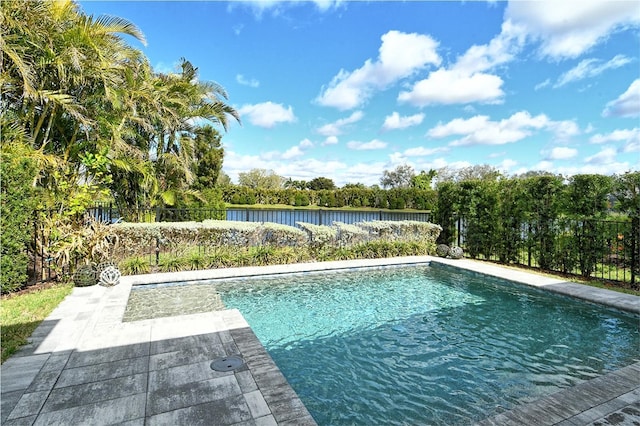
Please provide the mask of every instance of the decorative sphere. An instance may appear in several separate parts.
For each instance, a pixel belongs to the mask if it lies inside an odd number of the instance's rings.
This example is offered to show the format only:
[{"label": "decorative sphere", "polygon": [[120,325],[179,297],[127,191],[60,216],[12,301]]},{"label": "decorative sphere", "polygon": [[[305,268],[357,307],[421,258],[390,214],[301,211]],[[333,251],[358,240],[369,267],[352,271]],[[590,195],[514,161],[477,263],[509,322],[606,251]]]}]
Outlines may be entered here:
[{"label": "decorative sphere", "polygon": [[104,286],[114,286],[118,284],[121,276],[121,274],[118,268],[114,266],[108,266],[104,268],[100,274],[100,284]]},{"label": "decorative sphere", "polygon": [[463,257],[463,250],[462,248],[457,246],[450,247],[448,255],[453,259],[459,259]]},{"label": "decorative sphere", "polygon": [[436,248],[436,254],[441,257],[446,257],[450,250],[448,246],[444,244],[439,244]]},{"label": "decorative sphere", "polygon": [[96,284],[96,272],[91,265],[82,265],[74,272],[72,278],[75,285],[79,287],[90,286]]}]

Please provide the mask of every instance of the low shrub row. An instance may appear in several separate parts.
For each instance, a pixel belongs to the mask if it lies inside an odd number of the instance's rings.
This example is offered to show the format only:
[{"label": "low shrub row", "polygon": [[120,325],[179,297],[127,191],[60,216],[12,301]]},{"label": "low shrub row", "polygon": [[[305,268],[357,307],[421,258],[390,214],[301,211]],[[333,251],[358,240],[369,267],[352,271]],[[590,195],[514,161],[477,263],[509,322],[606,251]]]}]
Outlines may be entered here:
[{"label": "low shrub row", "polygon": [[215,247],[209,249],[193,248],[180,254],[171,252],[160,254],[157,263],[153,256],[145,256],[137,255],[126,258],[119,262],[119,267],[123,274],[127,275],[154,272],[169,272],[218,268],[249,266],[258,266],[307,262],[337,260],[348,260],[422,255],[433,254],[433,245],[429,243],[416,241],[412,242],[388,241],[379,240],[354,244],[348,247],[333,246],[315,247],[310,246],[296,247],[282,247],[268,246],[240,247],[229,246]]},{"label": "low shrub row", "polygon": [[333,259],[351,259],[434,253],[436,240],[441,229],[438,225],[415,221],[373,221],[354,224],[335,223],[331,226],[315,225],[301,222],[297,223],[300,228],[270,223],[239,222],[207,220],[202,222],[124,223],[112,225],[113,232],[117,235],[118,247],[112,251],[113,260],[119,262],[124,273],[145,273],[153,268],[165,271],[286,263]]}]

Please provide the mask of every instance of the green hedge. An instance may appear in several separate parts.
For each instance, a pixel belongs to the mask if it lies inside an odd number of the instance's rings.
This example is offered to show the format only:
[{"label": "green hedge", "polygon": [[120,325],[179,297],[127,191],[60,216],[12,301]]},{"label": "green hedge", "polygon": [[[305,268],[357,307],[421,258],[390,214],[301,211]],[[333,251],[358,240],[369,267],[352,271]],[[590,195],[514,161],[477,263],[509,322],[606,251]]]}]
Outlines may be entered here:
[{"label": "green hedge", "polygon": [[436,206],[437,195],[436,191],[430,189],[402,188],[386,190],[377,188],[367,188],[351,187],[332,190],[302,190],[289,188],[285,189],[274,189],[254,188],[233,185],[222,188],[222,197],[226,203],[251,205],[255,204],[268,205],[280,204],[296,206],[343,207],[365,207],[389,209],[404,209],[431,210]]},{"label": "green hedge", "polygon": [[[630,267],[639,272],[637,249],[638,243],[638,226],[630,226],[640,221],[640,172],[628,172],[619,176],[577,175],[565,180],[562,176],[549,175],[493,180],[471,180],[444,183],[438,186],[438,198],[433,221],[442,224],[443,230],[437,242],[452,245],[461,237],[468,256],[496,259],[504,263],[515,262],[525,253],[531,258],[527,260],[543,269],[592,276],[604,259],[618,256],[636,263]],[[630,225],[614,229],[602,220],[612,218]],[[456,220],[462,217],[461,236],[456,228]]]},{"label": "green hedge", "polygon": [[0,224],[1,249],[0,260],[0,280],[2,293],[14,291],[24,286],[27,280],[28,256],[26,251],[27,245],[32,237],[32,223],[35,207],[35,200],[32,184],[36,174],[36,167],[34,162],[28,155],[28,148],[3,142],[0,160],[1,207]]}]

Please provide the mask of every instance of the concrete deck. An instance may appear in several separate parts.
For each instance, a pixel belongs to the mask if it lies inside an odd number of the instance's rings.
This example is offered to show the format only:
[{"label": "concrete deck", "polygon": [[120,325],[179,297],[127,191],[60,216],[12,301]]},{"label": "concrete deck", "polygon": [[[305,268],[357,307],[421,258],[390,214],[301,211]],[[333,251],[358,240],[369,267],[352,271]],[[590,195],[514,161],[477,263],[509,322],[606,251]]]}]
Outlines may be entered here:
[{"label": "concrete deck", "polygon": [[[346,269],[397,264],[436,262],[504,278],[639,314],[640,298],[474,261],[419,257],[402,258],[304,264],[254,268],[242,268],[124,277],[121,284],[112,288],[99,287],[76,288],[33,333],[30,343],[3,364],[1,370],[1,403],[0,420],[3,425],[74,425],[78,424],[173,425],[314,425],[315,422],[238,311],[232,310],[124,323],[122,319],[131,287],[139,284],[337,269]],[[480,425],[558,424],[564,426],[619,424],[624,425],[640,424],[640,362],[633,365],[483,421]],[[246,363],[239,370],[217,373],[210,368],[211,361],[227,355],[240,355]]]}]

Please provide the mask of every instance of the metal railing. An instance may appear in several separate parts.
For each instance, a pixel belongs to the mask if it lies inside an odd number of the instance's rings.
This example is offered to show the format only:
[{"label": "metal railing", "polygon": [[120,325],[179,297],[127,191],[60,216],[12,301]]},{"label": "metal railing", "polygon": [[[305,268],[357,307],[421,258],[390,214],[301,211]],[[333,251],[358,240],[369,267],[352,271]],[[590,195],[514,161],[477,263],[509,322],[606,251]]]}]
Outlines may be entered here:
[{"label": "metal railing", "polygon": [[88,209],[88,213],[99,221],[110,223],[115,223],[119,221],[138,222],[200,221],[210,219],[250,222],[269,222],[293,226],[298,222],[304,222],[319,225],[330,225],[334,222],[340,222],[351,224],[364,221],[381,220],[397,221],[402,220],[412,220],[426,222],[431,220],[431,211],[412,212],[381,210],[345,210],[323,209],[267,209],[229,208],[225,210],[219,210],[203,208],[140,208],[121,211],[114,205],[97,205]]},{"label": "metal railing", "polygon": [[[528,267],[558,273],[621,283],[637,288],[640,271],[640,220],[636,218],[624,221],[585,219],[558,219],[546,222],[515,223],[507,230],[504,225],[489,233],[461,217],[456,219],[449,244],[457,244],[465,250],[465,255],[472,258]],[[89,214],[102,222],[113,223],[122,220],[141,222],[168,221],[200,221],[206,219],[221,219],[254,222],[270,222],[295,226],[296,221],[328,226],[334,222],[352,223],[375,220],[404,220],[431,221],[431,212],[412,212],[377,210],[273,209],[252,209],[232,208],[225,210],[201,209],[176,209],[154,208],[130,210],[124,214],[112,205],[99,205],[89,209]],[[29,275],[31,282],[45,281],[57,277],[50,258],[46,255],[48,243],[42,224],[33,223],[34,237],[29,249],[30,260]],[[158,260],[159,246],[149,247],[149,254]]]},{"label": "metal railing", "polygon": [[486,227],[476,230],[474,224],[468,222],[464,217],[459,217],[456,222],[453,242],[463,248],[467,257],[529,267],[556,273],[630,284],[634,287],[639,282],[638,275],[640,271],[640,220],[636,218],[625,221],[590,219],[558,219],[542,222],[531,222],[515,224],[509,229],[496,227],[494,232],[486,233]]}]

